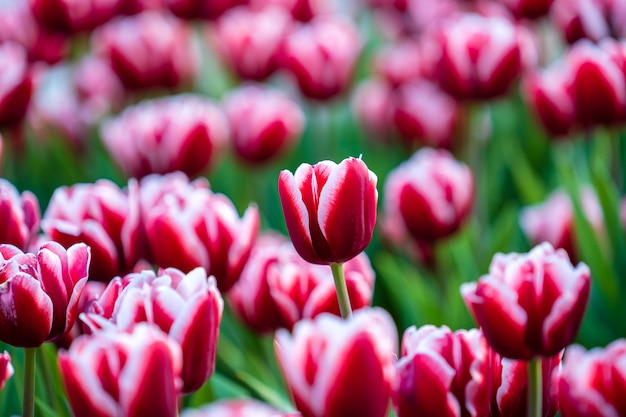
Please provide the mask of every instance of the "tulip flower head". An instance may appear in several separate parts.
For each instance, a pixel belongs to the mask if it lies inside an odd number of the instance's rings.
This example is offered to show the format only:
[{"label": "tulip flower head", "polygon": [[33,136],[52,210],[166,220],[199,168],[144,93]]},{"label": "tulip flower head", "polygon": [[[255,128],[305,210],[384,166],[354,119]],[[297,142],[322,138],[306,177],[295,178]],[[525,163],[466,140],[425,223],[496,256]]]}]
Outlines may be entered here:
[{"label": "tulip flower head", "polygon": [[3,352],[5,353],[0,354],[0,391],[3,389],[6,382],[14,373],[14,369],[11,363],[11,357],[7,351]]},{"label": "tulip flower head", "polygon": [[31,71],[28,66],[26,50],[19,44],[12,42],[0,43],[0,127],[12,126],[20,123],[26,114],[30,102],[33,89],[33,83]]},{"label": "tulip flower head", "polygon": [[58,31],[70,34],[81,32],[91,31],[114,17],[124,0],[82,0],[80,7],[73,0],[29,0],[30,7],[34,16],[41,25],[53,31]]},{"label": "tulip flower head", "polygon": [[38,200],[36,196],[29,191],[25,191],[20,195],[15,187],[7,180],[0,178],[0,219],[2,219],[0,225],[0,242],[13,245],[23,250],[28,250],[31,241],[39,229],[40,211]]},{"label": "tulip flower head", "polygon": [[331,161],[322,161],[312,166],[308,164],[301,164],[294,174],[284,169],[280,174],[278,182],[279,193],[288,231],[294,246],[302,258],[311,263],[322,264],[341,263],[353,258],[365,249],[371,240],[376,219],[376,210],[378,195],[376,188],[377,177],[360,158],[350,157],[337,164]]}]

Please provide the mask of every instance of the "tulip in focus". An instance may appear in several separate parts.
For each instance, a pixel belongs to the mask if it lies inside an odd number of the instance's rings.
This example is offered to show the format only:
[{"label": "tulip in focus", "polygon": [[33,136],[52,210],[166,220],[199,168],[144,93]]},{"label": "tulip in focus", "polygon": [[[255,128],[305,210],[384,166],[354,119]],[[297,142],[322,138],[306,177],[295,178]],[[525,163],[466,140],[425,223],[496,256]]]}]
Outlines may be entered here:
[{"label": "tulip in focus", "polygon": [[197,409],[186,409],[181,415],[181,417],[285,417],[288,415],[271,406],[254,399],[230,399],[228,400],[220,400]]},{"label": "tulip in focus", "polygon": [[376,188],[377,176],[359,159],[350,157],[337,164],[331,161],[322,161],[312,166],[308,164],[301,164],[294,174],[284,169],[279,175],[278,188],[288,231],[294,246],[302,258],[311,263],[322,264],[341,263],[353,258],[365,249],[371,240],[376,219],[376,210],[378,195]]},{"label": "tulip in focus", "polygon": [[11,362],[11,357],[7,351],[4,351],[4,353],[0,354],[0,391],[3,389],[7,381],[14,373],[14,369]]},{"label": "tulip in focus", "polygon": [[38,200],[36,196],[29,191],[25,191],[20,195],[15,187],[7,180],[0,178],[0,242],[13,245],[23,250],[27,250],[39,229],[40,211]]},{"label": "tulip in focus", "polygon": [[113,329],[99,332],[93,335],[83,335],[74,342],[68,351],[60,351],[58,357],[61,374],[73,414],[77,417],[143,417],[147,416],[168,417],[177,415],[178,399],[181,385],[180,376],[182,362],[180,347],[157,328],[145,323],[137,326],[129,333]]},{"label": "tulip in focus", "polygon": [[33,89],[33,83],[31,71],[28,65],[26,52],[23,47],[16,43],[12,42],[0,43],[0,127],[13,126],[20,123],[26,114],[30,102]]},{"label": "tulip in focus", "polygon": [[394,357],[396,353],[396,330],[390,315],[381,308],[359,310],[347,320],[328,314],[323,314],[312,320],[304,320],[296,324],[292,335],[285,330],[279,330],[276,335],[276,352],[282,372],[295,404],[303,417],[342,417],[349,416],[372,417],[384,417],[387,413],[394,375]]},{"label": "tulip in focus", "polygon": [[522,360],[529,360],[540,357],[554,356],[573,341],[580,326],[590,293],[590,271],[586,264],[580,263],[575,268],[570,262],[566,252],[561,249],[556,250],[548,243],[543,243],[527,253],[496,254],[491,263],[488,274],[483,276],[475,283],[466,283],[461,286],[461,292],[466,304],[477,322],[481,327],[490,346],[499,354],[506,358]]},{"label": "tulip in focus", "polygon": [[425,148],[417,152],[408,160],[393,170],[386,179],[384,194],[385,195],[384,208],[385,218],[401,218],[409,234],[417,241],[432,242],[452,235],[459,229],[470,213],[474,194],[474,186],[473,177],[469,167],[457,161],[448,151]]},{"label": "tulip in focus", "polygon": [[0,282],[1,286],[0,303],[3,307],[0,311],[0,340],[16,347],[39,347],[43,342],[53,341],[63,336],[72,328],[77,314],[77,303],[87,279],[90,260],[90,249],[84,244],[76,244],[66,250],[56,242],[48,242],[43,245],[36,254],[23,252],[14,246],[6,244],[0,245]]},{"label": "tulip in focus", "polygon": [[153,173],[163,174],[180,170],[189,176],[196,176],[210,168],[226,145],[229,134],[228,121],[220,109],[209,99],[198,95],[184,94],[145,101],[135,106],[126,108],[123,113],[103,124],[101,128],[101,135],[108,152],[127,175],[140,178]]},{"label": "tulip in focus", "polygon": [[70,0],[29,0],[29,2],[33,15],[42,26],[52,31],[57,31],[70,34],[91,31],[114,17],[124,0],[81,0],[80,7],[77,7],[77,2]]},{"label": "tulip in focus", "polygon": [[251,163],[263,163],[277,157],[292,148],[301,137],[304,127],[304,114],[296,102],[277,90],[271,90],[261,85],[249,85],[240,88],[228,94],[224,100],[224,109],[230,123],[233,145],[238,156],[245,161]]}]

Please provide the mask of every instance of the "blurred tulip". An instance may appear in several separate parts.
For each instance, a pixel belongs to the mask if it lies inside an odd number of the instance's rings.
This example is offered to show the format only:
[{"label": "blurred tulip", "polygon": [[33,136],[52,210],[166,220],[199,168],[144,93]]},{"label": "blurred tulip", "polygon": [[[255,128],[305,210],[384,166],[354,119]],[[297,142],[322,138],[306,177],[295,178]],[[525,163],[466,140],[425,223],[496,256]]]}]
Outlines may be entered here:
[{"label": "blurred tulip", "polygon": [[246,162],[253,163],[263,163],[275,158],[291,149],[301,137],[304,127],[304,114],[296,102],[277,90],[272,90],[260,85],[248,85],[237,89],[228,94],[224,99],[223,105],[231,127],[233,144],[237,155]]},{"label": "blurred tulip", "polygon": [[566,417],[616,417],[626,415],[626,404],[624,400],[626,393],[626,339],[617,339],[604,348],[596,348],[586,351],[582,346],[576,345],[567,349],[566,356],[558,387],[561,416]]},{"label": "blurred tulip", "polygon": [[138,261],[146,256],[146,249],[140,227],[137,182],[131,181],[127,190],[122,190],[115,184],[102,178],[94,184],[76,184],[69,187],[59,187],[53,194],[41,223],[44,231],[49,237],[67,247],[78,242],[86,242],[92,249],[91,279],[107,282],[116,276],[130,271]]},{"label": "blurred tulip", "polygon": [[123,0],[82,0],[79,8],[75,0],[29,0],[30,7],[34,16],[41,25],[53,31],[64,32],[70,34],[81,32],[91,31],[114,17],[121,5]]},{"label": "blurred tulip", "polygon": [[58,359],[62,377],[73,414],[77,417],[142,417],[146,416],[169,417],[177,415],[178,397],[180,390],[181,355],[180,347],[157,328],[146,324],[135,326],[131,333],[120,332],[113,329],[79,337],[68,350],[59,352]]},{"label": "blurred tulip", "polygon": [[25,191],[20,195],[15,187],[6,179],[0,178],[0,243],[4,243],[13,245],[23,250],[27,250],[34,235],[39,231],[40,213],[40,209],[37,197],[29,191]]},{"label": "blurred tulip", "polygon": [[287,36],[283,45],[282,56],[282,67],[290,73],[296,81],[302,94],[307,97],[314,100],[328,100],[334,98],[345,90],[351,81],[353,72],[361,47],[358,31],[350,19],[335,14],[335,16],[321,16],[297,27]]},{"label": "blurred tulip", "polygon": [[11,362],[11,357],[7,351],[4,351],[4,353],[0,355],[0,392],[3,389],[7,381],[14,373],[14,369]]},{"label": "blurred tulip", "polygon": [[393,91],[386,81],[375,78],[365,80],[359,84],[352,95],[351,104],[352,110],[358,120],[363,126],[364,133],[382,141],[387,141],[390,136],[391,127],[390,112],[391,105],[393,98]]},{"label": "blurred tulip", "polygon": [[[104,290],[111,293],[109,298],[103,291],[102,301],[96,301],[91,310],[114,322],[117,328],[124,331],[131,331],[137,324],[145,321],[155,324],[182,347],[182,392],[186,394],[197,391],[208,379],[214,371],[217,342],[223,307],[223,301],[213,278],[208,278],[204,268],[197,268],[186,274],[174,268],[160,270],[158,276],[151,271],[130,274],[121,279],[117,278],[108,285],[115,288]],[[93,316],[86,320],[89,323]]]},{"label": "blurred tulip", "polygon": [[400,217],[409,233],[416,241],[432,242],[449,236],[457,232],[470,213],[474,194],[474,186],[473,177],[469,167],[457,161],[448,151],[425,148],[415,153],[410,159],[391,171],[386,180],[384,192],[384,217]]},{"label": "blurred tulip", "polygon": [[530,51],[528,36],[521,28],[501,17],[485,17],[475,14],[465,14],[461,17],[451,19],[441,26],[440,33],[441,57],[438,63],[438,81],[442,89],[458,99],[492,99],[505,95],[527,66],[534,65],[533,59],[534,51]]},{"label": "blurred tulip", "polygon": [[607,37],[622,38],[626,33],[624,29],[626,6],[622,0],[555,0],[551,9],[551,20],[561,32],[567,42],[573,43],[580,39],[586,38],[596,42]]},{"label": "blurred tulip", "polygon": [[[564,190],[557,190],[549,195],[546,201],[529,207],[523,208],[520,212],[519,222],[524,232],[528,237],[532,244],[537,245],[545,241],[555,247],[564,249],[572,260],[579,260],[575,232],[575,213],[570,197]],[[604,222],[602,210],[596,195],[591,188],[587,187],[580,191],[580,201],[584,214],[594,231],[601,232],[604,228]]]},{"label": "blurred tulip", "polygon": [[376,218],[376,209],[378,197],[376,175],[370,171],[361,159],[351,157],[344,160],[339,164],[329,161],[322,161],[312,166],[303,162],[293,174],[286,170],[281,171],[278,183],[278,189],[288,231],[294,246],[302,258],[309,262],[319,264],[342,263],[354,257],[363,251],[371,241]]},{"label": "blurred tulip", "polygon": [[122,0],[121,12],[125,14],[132,15],[140,13],[145,11],[152,10],[162,10],[166,8],[166,4],[167,0]]},{"label": "blurred tulip", "polygon": [[225,61],[241,78],[262,81],[271,75],[278,67],[278,56],[282,43],[290,28],[292,23],[291,17],[286,10],[278,7],[269,7],[258,11],[243,5],[229,10],[220,17],[209,33],[214,45]]},{"label": "blurred tulip", "polygon": [[394,389],[394,404],[399,417],[408,417],[412,416],[433,417],[487,416],[490,403],[490,367],[487,343],[478,329],[453,331],[445,326],[438,328],[429,324],[418,329],[413,326],[405,331],[402,341],[402,354],[396,365],[397,377]]},{"label": "blurred tulip", "polygon": [[[282,328],[291,330],[298,321],[304,318],[313,318],[324,312],[340,315],[331,269],[325,266],[311,264],[303,260],[298,254],[291,243],[280,235],[261,235],[256,242],[248,262],[242,273],[241,278],[228,294],[228,300],[234,311],[249,327],[259,332],[270,332]],[[375,275],[366,253],[362,253],[344,264],[344,272],[352,308],[356,310],[370,305],[372,300]]]},{"label": "blurred tulip", "polygon": [[198,63],[196,55],[192,47],[190,28],[183,22],[172,16],[156,11],[148,11],[137,15],[117,18],[100,28],[93,36],[93,47],[97,54],[105,58],[126,88],[133,90],[155,88],[174,89],[190,83],[195,75]]},{"label": "blurred tulip", "polygon": [[0,311],[0,340],[17,347],[39,347],[43,342],[52,341],[61,337],[71,329],[76,318],[77,303],[87,279],[90,259],[90,249],[84,244],[73,245],[67,251],[55,242],[48,242],[42,246],[36,254],[24,253],[16,247],[8,244],[0,245],[0,282],[3,288],[0,294],[0,303],[3,307]]},{"label": "blurred tulip", "polygon": [[71,77],[78,99],[83,107],[87,107],[87,114],[92,122],[98,121],[102,117],[111,111],[119,109],[123,105],[124,99],[124,88],[120,80],[105,60],[101,57],[90,55],[85,55],[77,64]]},{"label": "blurred tulip", "polygon": [[31,98],[33,87],[32,75],[28,65],[26,51],[18,44],[11,42],[0,43],[0,127],[12,126],[20,123],[26,114]]},{"label": "blurred tulip", "polygon": [[182,172],[163,176],[155,175],[145,176],[140,185],[142,217],[151,253],[151,260],[160,267],[174,267],[188,272],[198,266],[204,266],[208,273],[216,278],[219,291],[226,292],[238,279],[248,258],[259,227],[259,213],[256,206],[250,206],[241,218],[232,202],[225,195],[213,193],[205,180],[196,180],[192,184]]},{"label": "blurred tulip", "polygon": [[228,10],[238,5],[247,4],[249,0],[172,0],[165,0],[167,5],[172,13],[177,16],[184,19],[207,19],[211,20],[219,17]]},{"label": "blurred tulip", "polygon": [[180,170],[190,176],[199,175],[210,168],[226,145],[229,134],[228,121],[220,109],[209,99],[198,95],[184,94],[175,96],[168,96],[147,101],[128,108],[118,116],[104,123],[101,128],[102,139],[109,153],[127,175],[140,178],[153,173],[163,174]]},{"label": "blurred tulip", "polygon": [[484,275],[476,283],[466,283],[461,286],[461,292],[466,304],[483,331],[487,340],[492,348],[503,357],[522,360],[553,356],[573,341],[580,326],[590,291],[590,272],[588,266],[582,263],[575,267],[571,264],[565,250],[556,250],[548,243],[543,243],[527,253],[496,254],[491,263],[488,275]]},{"label": "blurred tulip", "polygon": [[[423,35],[435,30],[449,17],[455,14],[463,11],[463,0],[405,0],[407,4],[408,25],[412,34]],[[474,3],[476,1],[469,0]]]},{"label": "blurred tulip", "polygon": [[522,18],[536,19],[548,14],[552,5],[555,0],[500,0],[515,16]]},{"label": "blurred tulip", "polygon": [[276,335],[275,347],[279,363],[284,377],[297,409],[301,412],[303,417],[337,417],[341,416],[382,417],[386,416],[394,375],[394,357],[396,353],[396,331],[393,321],[387,312],[380,308],[358,310],[350,319],[344,320],[334,315],[324,314],[313,320],[304,320],[296,324],[292,336],[285,330],[279,330]]},{"label": "blurred tulip", "polygon": [[251,5],[256,8],[263,8],[269,6],[278,6],[287,10],[290,12],[293,18],[302,22],[308,22],[316,16],[318,15],[336,13],[337,9],[334,0],[251,0]]},{"label": "blurred tulip", "polygon": [[181,415],[181,417],[285,417],[288,415],[273,407],[254,399],[233,399],[231,400],[220,400],[197,409],[186,409]]},{"label": "blurred tulip", "polygon": [[399,42],[391,43],[385,46],[377,52],[374,58],[374,72],[387,82],[391,87],[396,88],[409,83],[423,79],[429,71],[425,67],[424,53],[422,50],[422,43],[414,40],[404,40]]}]

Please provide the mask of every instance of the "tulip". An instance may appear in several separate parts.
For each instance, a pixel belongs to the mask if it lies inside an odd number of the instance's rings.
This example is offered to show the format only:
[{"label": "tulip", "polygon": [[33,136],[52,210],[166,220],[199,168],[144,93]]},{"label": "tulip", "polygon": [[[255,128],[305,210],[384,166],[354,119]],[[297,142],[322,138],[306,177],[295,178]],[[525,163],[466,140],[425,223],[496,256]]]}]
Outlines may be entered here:
[{"label": "tulip", "polygon": [[121,168],[130,176],[140,178],[153,173],[163,174],[180,170],[190,176],[195,176],[209,169],[225,146],[229,135],[228,121],[221,111],[210,99],[190,94],[186,94],[149,100],[128,108],[121,114],[102,125],[100,134],[109,153]]},{"label": "tulip", "polygon": [[548,14],[552,5],[555,0],[503,0],[502,3],[516,16],[522,18],[536,19]]},{"label": "tulip", "polygon": [[84,335],[77,339],[68,350],[59,352],[58,359],[62,377],[72,411],[76,417],[116,417],[121,416],[132,417],[155,416],[169,417],[177,415],[177,401],[180,390],[181,355],[180,347],[157,328],[146,324],[139,324],[130,334],[113,329],[99,332],[93,335]]},{"label": "tulip", "polygon": [[346,321],[329,314],[323,314],[312,320],[304,320],[296,324],[292,335],[285,330],[279,330],[276,334],[276,352],[282,372],[297,409],[305,417],[334,417],[345,416],[382,417],[386,416],[394,374],[394,357],[396,350],[396,331],[392,320],[388,313],[381,309],[374,308],[358,311]]},{"label": "tulip", "polygon": [[228,196],[211,192],[207,180],[197,180],[191,183],[183,173],[176,173],[163,176],[153,175],[142,178],[140,196],[142,217],[152,261],[160,267],[174,267],[187,272],[199,266],[205,267],[209,274],[215,277],[220,291],[225,292],[238,280],[248,258],[259,227],[259,214],[256,206],[250,206],[241,218]]},{"label": "tulip", "polygon": [[626,339],[617,339],[604,348],[594,348],[588,351],[579,345],[571,346],[567,351],[560,379],[558,383],[558,393],[560,405],[560,412],[563,417],[616,417],[626,415],[626,404],[624,400],[626,393]]},{"label": "tulip", "polygon": [[18,44],[11,42],[0,43],[0,127],[13,126],[20,123],[26,114],[31,98],[33,88],[33,84],[31,72],[28,66],[26,51]]},{"label": "tulip", "polygon": [[619,1],[589,0],[555,0],[551,9],[551,20],[563,35],[566,41],[573,44],[580,39],[586,38],[596,42],[604,38],[609,37],[621,38],[626,33],[623,29],[624,15],[625,8],[623,2]]},{"label": "tulip", "polygon": [[34,16],[40,24],[50,30],[55,31],[64,32],[70,34],[81,32],[91,31],[114,17],[122,3],[123,0],[84,0],[80,7],[76,7],[76,3],[70,0],[29,0],[30,7]]},{"label": "tulip", "polygon": [[232,400],[220,400],[208,405],[202,407],[198,409],[189,409],[182,412],[181,417],[285,417],[288,415],[273,407],[254,399],[234,399]]},{"label": "tulip", "polygon": [[331,1],[323,0],[251,0],[250,2],[252,7],[259,9],[267,7],[278,6],[287,10],[290,12],[293,19],[303,22],[308,22],[316,16],[323,14],[331,14],[337,12],[336,7]]},{"label": "tulip", "polygon": [[304,115],[298,104],[280,92],[267,89],[261,86],[249,85],[238,89],[228,94],[224,100],[224,106],[232,131],[232,142],[238,156],[246,162],[255,163],[262,163],[277,157],[292,148],[301,137],[304,127]]},{"label": "tulip", "polygon": [[284,169],[280,174],[278,186],[282,207],[290,237],[300,256],[310,263],[325,264],[346,262],[364,250],[371,240],[376,219],[376,209],[378,194],[376,189],[377,177],[360,158],[347,158],[339,164],[329,161],[323,161],[312,166],[308,164],[301,164],[294,174]]},{"label": "tulip", "polygon": [[374,72],[394,88],[416,81],[423,79],[428,73],[425,54],[422,43],[411,40],[407,40],[399,42],[388,44],[377,52],[374,59]]},{"label": "tulip", "polygon": [[110,112],[121,108],[124,101],[124,88],[120,80],[108,64],[103,58],[92,55],[85,55],[77,64],[71,77],[72,81],[78,100],[82,106],[87,108],[87,114],[92,121],[98,121],[101,117]]},{"label": "tulip", "polygon": [[[103,317],[112,321],[121,331],[129,331],[139,323],[146,321],[154,324],[180,345],[182,353],[182,392],[187,394],[198,390],[208,379],[214,371],[217,342],[223,307],[223,301],[213,278],[208,279],[204,268],[197,268],[186,274],[174,268],[159,271],[158,276],[151,271],[130,274],[108,285],[113,289],[105,289],[101,297],[102,301],[97,300],[91,309]],[[98,319],[90,314],[87,322],[97,327]]]},{"label": "tulip", "polygon": [[90,274],[91,279],[107,282],[116,276],[128,272],[147,254],[139,221],[138,191],[136,182],[131,182],[127,190],[122,190],[110,181],[101,179],[94,184],[77,184],[67,187],[60,187],[54,192],[42,221],[42,228],[49,237],[67,247],[78,242],[85,242],[91,247],[93,258]]},{"label": "tulip", "polygon": [[123,0],[121,12],[128,15],[140,14],[139,13],[150,10],[161,10],[166,8],[166,0]]},{"label": "tulip", "polygon": [[286,37],[282,50],[281,66],[294,78],[302,94],[310,99],[324,101],[335,97],[346,89],[352,78],[352,74],[358,58],[361,46],[357,29],[349,19],[337,16],[321,16],[297,27]]},{"label": "tulip", "polygon": [[11,362],[11,357],[7,351],[4,351],[4,353],[0,355],[0,392],[3,389],[7,381],[14,373],[14,369]]},{"label": "tulip", "polygon": [[166,3],[172,13],[177,16],[184,19],[202,19],[215,20],[228,10],[238,5],[247,4],[250,0],[213,0],[209,1],[205,0],[166,0]]},{"label": "tulip", "polygon": [[173,89],[189,84],[195,75],[198,62],[196,55],[191,45],[191,29],[181,21],[172,16],[156,11],[148,11],[137,15],[117,18],[99,29],[91,39],[96,54],[104,57],[127,89],[136,90],[155,88]]},{"label": "tulip", "polygon": [[291,17],[287,11],[278,7],[269,7],[258,11],[243,5],[229,10],[218,19],[214,28],[210,33],[210,37],[224,60],[241,78],[259,81],[266,79],[278,68],[278,54],[282,43],[292,23]]},{"label": "tulip", "polygon": [[2,228],[0,228],[0,242],[13,245],[23,250],[27,250],[32,240],[39,229],[40,213],[39,205],[37,197],[29,191],[25,191],[20,195],[14,186],[7,180],[0,178],[0,217],[2,219]]},{"label": "tulip", "polygon": [[470,311],[483,330],[485,337],[493,349],[503,357],[522,360],[553,356],[572,342],[580,326],[590,291],[590,271],[586,264],[580,263],[575,268],[570,262],[566,252],[562,249],[556,250],[548,243],[544,243],[523,254],[515,253],[495,255],[489,268],[489,274],[483,276],[475,283],[462,284],[461,293]]},{"label": "tulip", "polygon": [[490,403],[490,367],[488,346],[479,330],[461,330],[453,332],[446,326],[438,328],[429,324],[418,329],[413,326],[405,331],[402,341],[402,354],[396,365],[397,377],[394,389],[394,403],[398,417],[415,416],[487,416]]},{"label": "tulip", "polygon": [[24,253],[16,247],[8,244],[0,245],[0,281],[2,288],[0,295],[0,303],[3,307],[0,311],[0,340],[17,347],[37,347],[47,341],[53,341],[61,337],[69,331],[73,325],[76,317],[78,299],[87,280],[90,257],[90,249],[84,244],[73,245],[67,251],[56,242],[48,242],[42,246],[36,254]]},{"label": "tulip", "polygon": [[474,192],[473,177],[469,167],[455,160],[448,151],[425,148],[416,153],[408,160],[390,172],[385,184],[385,194],[384,209],[386,218],[401,218],[409,234],[417,241],[432,242],[452,235],[459,229],[470,213]]}]

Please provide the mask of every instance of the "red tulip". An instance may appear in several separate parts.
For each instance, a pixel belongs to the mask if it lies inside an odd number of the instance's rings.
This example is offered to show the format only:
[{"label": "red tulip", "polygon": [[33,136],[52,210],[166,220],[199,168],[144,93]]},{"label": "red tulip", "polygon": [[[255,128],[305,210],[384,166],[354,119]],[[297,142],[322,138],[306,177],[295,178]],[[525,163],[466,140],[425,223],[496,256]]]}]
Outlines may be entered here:
[{"label": "red tulip", "polygon": [[618,339],[610,344],[605,348],[596,348],[586,351],[583,347],[576,345],[567,349],[558,388],[561,416],[566,417],[616,417],[626,415],[626,340]]},{"label": "red tulip", "polygon": [[262,81],[271,75],[278,67],[278,54],[282,43],[292,24],[291,18],[287,11],[278,7],[269,7],[258,11],[243,5],[229,10],[221,16],[210,33],[210,38],[225,61],[241,78]]},{"label": "red tulip", "polygon": [[208,405],[202,407],[198,409],[189,409],[182,412],[181,417],[286,417],[286,414],[275,408],[257,400],[249,399],[233,399],[231,400],[220,400]]},{"label": "red tulip", "polygon": [[259,85],[249,85],[240,88],[228,94],[224,100],[224,106],[232,131],[232,142],[238,156],[245,161],[252,163],[263,163],[284,153],[294,146],[300,138],[304,128],[304,115],[297,103],[278,91],[268,89]]},{"label": "red tulip", "polygon": [[391,392],[391,386],[394,376],[394,357],[396,350],[396,331],[391,317],[383,309],[364,309],[356,312],[350,319],[345,320],[333,315],[323,314],[312,320],[304,320],[296,324],[292,336],[285,330],[279,330],[276,335],[276,351],[283,375],[291,393],[297,409],[301,412],[303,417],[341,417],[349,416],[372,417],[382,417],[386,415]]},{"label": "red tulip", "polygon": [[385,218],[401,218],[408,232],[416,241],[432,242],[449,236],[458,231],[470,212],[474,193],[473,177],[469,167],[455,160],[448,151],[425,148],[416,153],[408,160],[392,171],[387,178],[385,186]]},{"label": "red tulip", "polygon": [[566,252],[560,249],[556,250],[548,243],[544,243],[525,254],[512,253],[495,255],[490,266],[489,274],[480,278],[477,283],[462,284],[461,291],[464,299],[473,316],[482,328],[488,342],[495,351],[504,357],[513,359],[528,360],[538,357],[546,357],[553,356],[573,341],[580,326],[590,291],[590,270],[583,262],[574,267],[570,262]]},{"label": "red tulip", "polygon": [[61,337],[69,331],[73,325],[77,314],[77,303],[87,279],[90,259],[90,250],[85,244],[78,244],[71,247],[66,251],[57,242],[48,242],[42,246],[36,254],[26,253],[11,245],[0,245],[0,283],[3,289],[0,295],[0,303],[3,307],[0,311],[0,340],[17,347],[37,347],[47,341],[53,341]]},{"label": "red tulip", "polygon": [[0,217],[2,220],[2,225],[0,228],[0,242],[13,245],[23,250],[27,250],[32,240],[39,229],[40,213],[39,203],[36,196],[29,191],[25,191],[20,195],[15,187],[7,180],[0,178]]},{"label": "red tulip", "polygon": [[399,417],[416,416],[448,416],[452,417],[469,416],[487,416],[490,403],[490,367],[488,346],[479,330],[461,330],[453,332],[446,326],[439,328],[429,325],[419,328],[411,327],[405,331],[402,342],[402,354],[396,365],[397,377],[394,391],[394,404]]},{"label": "red tulip", "polygon": [[169,417],[177,415],[178,399],[180,388],[181,356],[180,347],[157,328],[146,324],[135,326],[131,334],[112,329],[94,334],[82,336],[75,341],[68,351],[60,351],[58,357],[61,373],[73,415],[77,417],[142,417],[146,416]]},{"label": "red tulip", "polygon": [[115,16],[121,6],[123,0],[82,0],[81,7],[77,7],[76,2],[69,0],[29,0],[30,7],[34,16],[41,25],[53,31],[58,31],[70,34],[81,32],[90,31],[108,21]]},{"label": "red tulip", "polygon": [[153,173],[163,174],[180,170],[190,176],[196,176],[209,169],[226,145],[229,134],[228,121],[220,109],[210,99],[195,95],[185,94],[176,96],[169,96],[144,102],[132,107],[128,107],[123,113],[102,125],[101,135],[106,148],[120,167],[130,176],[140,178]]},{"label": "red tulip", "polygon": [[552,5],[555,0],[504,0],[502,1],[515,16],[523,18],[535,19],[547,15]]},{"label": "red tulip", "polygon": [[310,99],[319,100],[327,100],[337,96],[347,88],[352,78],[352,74],[361,48],[358,31],[351,20],[337,16],[321,16],[297,27],[289,34],[285,40],[282,52],[282,65],[295,79],[302,94]]},{"label": "red tulip", "polygon": [[228,10],[238,5],[247,4],[249,0],[171,0],[166,0],[166,3],[172,13],[177,16],[184,19],[206,19],[213,20],[219,17]]},{"label": "red tulip", "polygon": [[313,166],[302,163],[293,174],[285,169],[280,173],[278,186],[282,207],[290,237],[298,253],[308,262],[319,264],[341,263],[353,258],[365,249],[371,240],[376,219],[376,209],[378,194],[376,189],[377,177],[360,158],[347,158],[338,165],[331,161],[322,161]]},{"label": "red tulip", "polygon": [[123,1],[121,9],[121,12],[125,14],[132,15],[140,13],[145,11],[152,10],[162,10],[166,8],[166,0],[121,0]]},{"label": "red tulip", "polygon": [[329,14],[337,12],[336,8],[332,1],[324,0],[251,0],[251,5],[255,8],[260,9],[270,6],[278,6],[287,10],[290,12],[293,18],[302,22],[308,22],[316,16],[324,14]]},{"label": "red tulip", "polygon": [[105,58],[126,88],[131,90],[155,88],[177,88],[190,83],[195,75],[198,62],[191,44],[191,29],[183,22],[170,15],[155,11],[148,11],[137,15],[117,18],[99,29],[92,38],[93,47],[97,54]]},{"label": "red tulip", "polygon": [[42,221],[42,228],[49,237],[67,247],[78,242],[85,242],[91,247],[93,260],[90,272],[91,279],[107,282],[116,276],[130,271],[140,259],[145,258],[146,250],[140,227],[137,182],[131,181],[127,190],[122,190],[110,181],[101,179],[94,184],[76,184],[69,187],[60,187],[54,192]]},{"label": "red tulip", "polygon": [[11,362],[11,357],[7,351],[4,351],[4,353],[0,355],[0,392],[3,389],[7,381],[14,373],[14,369]]},{"label": "red tulip", "polygon": [[11,42],[0,43],[0,127],[12,126],[20,123],[26,114],[31,98],[33,88],[33,84],[31,72],[28,66],[26,51],[18,44]]}]

